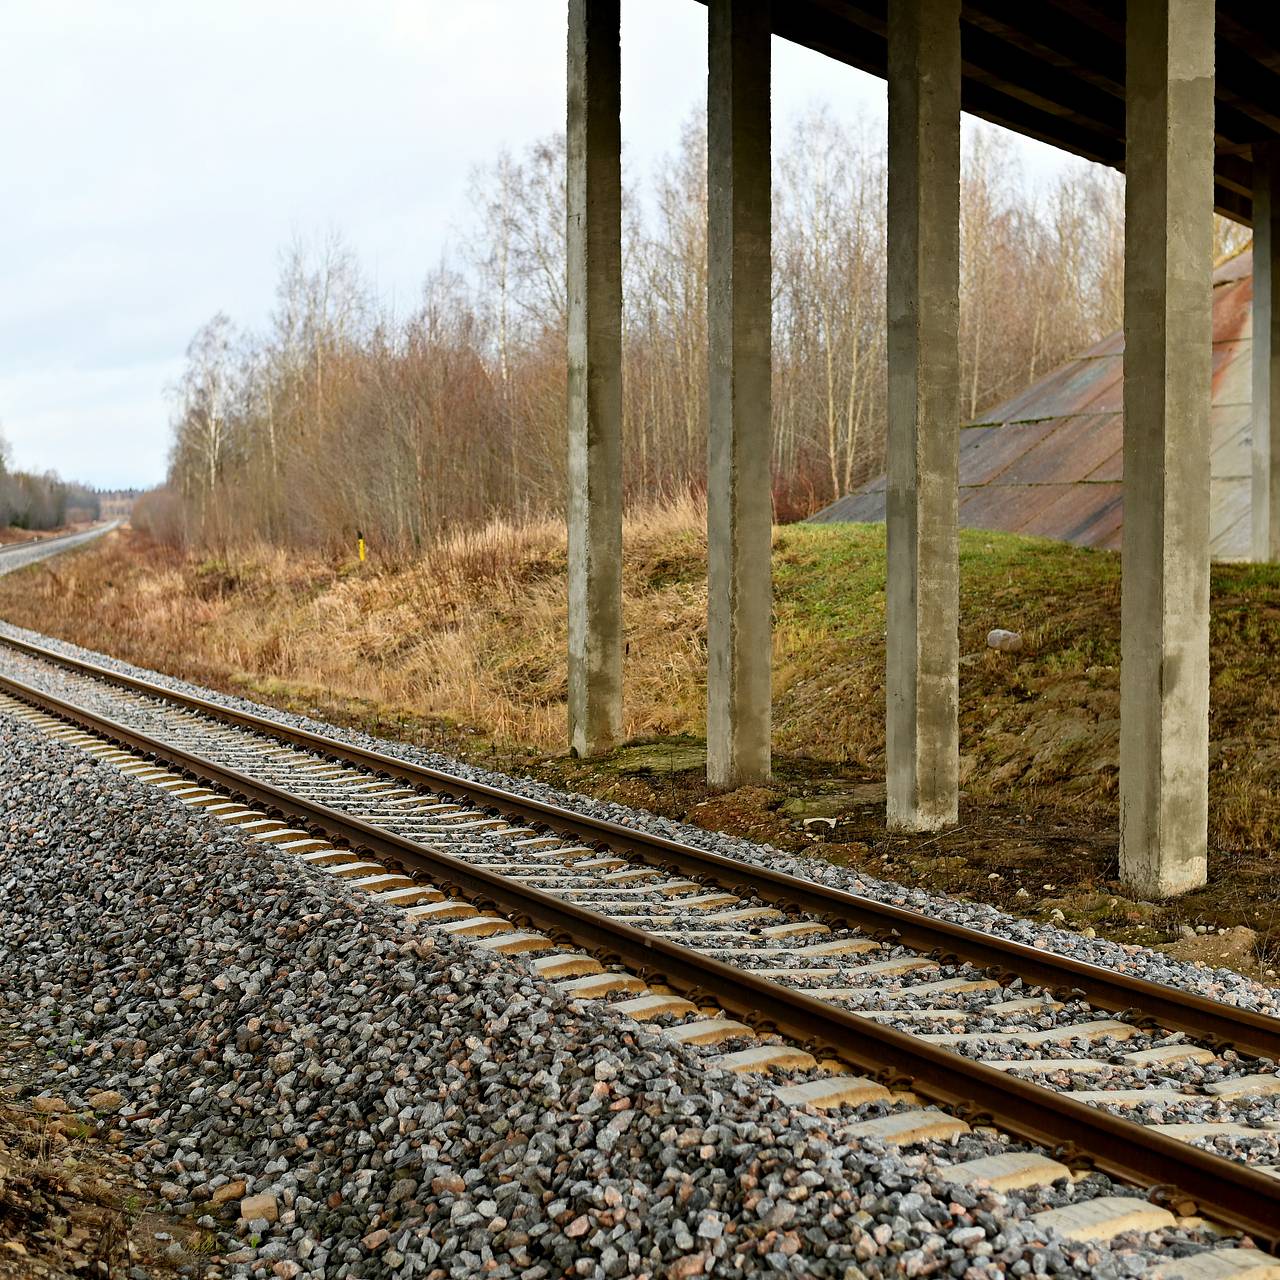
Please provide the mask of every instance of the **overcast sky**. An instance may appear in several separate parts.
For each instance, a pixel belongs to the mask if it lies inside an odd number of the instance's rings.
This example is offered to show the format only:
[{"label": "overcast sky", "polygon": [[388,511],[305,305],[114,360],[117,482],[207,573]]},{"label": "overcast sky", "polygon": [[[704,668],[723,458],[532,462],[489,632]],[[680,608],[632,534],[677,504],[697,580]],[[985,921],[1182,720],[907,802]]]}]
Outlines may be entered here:
[{"label": "overcast sky", "polygon": [[[293,237],[315,240],[336,229],[352,245],[381,297],[411,307],[428,270],[457,242],[470,169],[564,126],[564,0],[11,0],[5,0],[0,59],[0,161],[7,196],[0,205],[0,424],[17,464],[104,486],[150,485],[164,478],[170,407],[164,390],[176,380],[189,335],[218,309],[252,329],[268,318],[280,251]],[[623,0],[623,136],[631,173],[642,176],[678,139],[680,125],[705,93],[705,9],[691,0]],[[780,129],[815,102],[827,102],[840,119],[884,119],[884,83],[815,54],[775,40],[774,115]],[[1048,147],[1019,141],[1028,182],[1040,182],[1062,162]]]}]

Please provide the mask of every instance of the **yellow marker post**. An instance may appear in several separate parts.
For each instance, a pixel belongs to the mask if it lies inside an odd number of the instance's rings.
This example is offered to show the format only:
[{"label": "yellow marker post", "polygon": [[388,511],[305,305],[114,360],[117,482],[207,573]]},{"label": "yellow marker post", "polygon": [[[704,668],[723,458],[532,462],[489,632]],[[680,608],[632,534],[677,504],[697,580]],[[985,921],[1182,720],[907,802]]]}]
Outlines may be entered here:
[{"label": "yellow marker post", "polygon": [[358,559],[360,563],[364,563],[366,559],[366,545],[362,532],[357,532],[357,543]]}]

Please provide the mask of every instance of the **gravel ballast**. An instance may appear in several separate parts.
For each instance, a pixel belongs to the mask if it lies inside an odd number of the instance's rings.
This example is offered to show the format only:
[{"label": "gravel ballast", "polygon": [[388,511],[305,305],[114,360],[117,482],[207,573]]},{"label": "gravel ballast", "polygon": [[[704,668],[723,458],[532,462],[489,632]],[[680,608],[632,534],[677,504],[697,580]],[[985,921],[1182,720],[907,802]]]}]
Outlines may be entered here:
[{"label": "gravel ballast", "polygon": [[[1162,1241],[1118,1240],[1116,1250],[1040,1247],[1027,1214],[1108,1189],[1103,1178],[1004,1196],[949,1187],[940,1167],[1005,1149],[989,1131],[904,1151],[840,1135],[850,1122],[885,1113],[884,1103],[823,1118],[782,1107],[760,1079],[706,1071],[696,1054],[593,1003],[572,1004],[514,961],[409,924],[392,909],[213,822],[0,714],[0,782],[6,836],[0,872],[0,1014],[38,1039],[51,1064],[44,1087],[80,1105],[118,1093],[117,1123],[165,1200],[221,1232],[232,1274],[587,1276],[1143,1273],[1150,1259],[1204,1248],[1195,1233],[1170,1231]],[[224,696],[0,623],[1,630],[229,705],[738,857],[1274,1014],[1280,994],[1228,970],[1210,971],[1141,949],[1090,939],[676,823]],[[1118,1062],[1094,1080],[1094,1088],[1199,1087],[1223,1066],[1131,1069]],[[1188,1096],[1143,1120],[1227,1119],[1207,1098]],[[58,692],[60,674],[0,649],[0,665]],[[1274,1131],[1246,1142],[1270,1163],[1280,1151]],[[1246,1119],[1275,1125],[1280,1102],[1255,1102]]]},{"label": "gravel ballast", "polygon": [[[681,823],[627,806],[555,789],[537,781],[490,771],[436,752],[350,730],[215,691],[115,659],[107,655],[0,621],[0,634],[8,634],[105,667],[240,710],[260,715],[286,726],[302,728],[470,779],[742,860],[925,913],[938,918],[1136,976],[1188,990],[1240,1007],[1280,1017],[1280,987],[1264,985],[1233,970],[1182,962],[1146,947],[1116,943],[1012,916],[985,904],[938,895],[814,858],[799,857],[779,849]],[[0,664],[17,660],[0,649]]]},{"label": "gravel ballast", "polygon": [[1183,1231],[1097,1250],[1044,1241],[1028,1214],[1106,1189],[1105,1179],[1005,1195],[948,1186],[939,1164],[998,1150],[989,1132],[902,1151],[840,1136],[843,1124],[885,1111],[883,1104],[824,1118],[785,1108],[754,1079],[704,1070],[695,1054],[593,1002],[573,1003],[511,961],[422,928],[328,876],[192,813],[162,793],[0,715],[0,1014],[47,1055],[37,1085],[77,1106],[94,1107],[118,1130],[163,1199],[218,1230],[230,1275],[609,1276],[1143,1274],[1158,1244],[1165,1256],[1204,1246]]}]

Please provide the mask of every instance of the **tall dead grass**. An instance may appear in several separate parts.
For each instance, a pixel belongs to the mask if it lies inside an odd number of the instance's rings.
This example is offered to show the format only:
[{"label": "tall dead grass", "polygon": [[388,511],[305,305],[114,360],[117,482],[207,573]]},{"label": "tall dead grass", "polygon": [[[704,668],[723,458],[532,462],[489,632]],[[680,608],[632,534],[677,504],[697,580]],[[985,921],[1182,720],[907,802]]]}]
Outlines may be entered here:
[{"label": "tall dead grass", "polygon": [[[210,558],[174,550],[134,531],[115,534],[91,553],[57,562],[0,586],[0,613],[8,620],[114,652],[127,660],[301,703],[359,704],[364,716],[474,728],[490,740],[549,749],[562,745],[565,733],[566,547],[562,520],[495,521],[449,534],[415,562],[382,564],[375,546],[365,566],[295,554],[262,544]],[[628,737],[700,729],[705,701],[705,509],[698,499],[686,498],[634,511],[625,521],[624,615],[628,638],[625,732]]]},{"label": "tall dead grass", "polygon": [[[555,520],[497,521],[445,537],[415,562],[385,563],[376,544],[365,566],[256,546],[211,559],[175,551],[135,532],[113,534],[101,544],[0,578],[0,617],[198,681],[463,752],[562,748],[565,740],[566,556],[563,524]],[[969,800],[1046,806],[1110,822],[1116,809],[1119,693],[1118,558],[988,531],[962,532],[960,739],[964,785]],[[774,742],[779,752],[844,762],[875,776],[884,768],[884,527],[791,525],[774,532]],[[1280,837],[1280,802],[1273,782],[1280,759],[1280,692],[1272,668],[1280,643],[1280,571],[1273,566],[1215,566],[1213,575],[1211,837],[1216,849],[1271,849]],[[624,529],[625,732],[628,737],[701,736],[705,721],[706,510],[690,498],[634,511]],[[1013,625],[1024,634],[1025,650],[1013,661],[986,648],[985,635],[995,625]]]}]

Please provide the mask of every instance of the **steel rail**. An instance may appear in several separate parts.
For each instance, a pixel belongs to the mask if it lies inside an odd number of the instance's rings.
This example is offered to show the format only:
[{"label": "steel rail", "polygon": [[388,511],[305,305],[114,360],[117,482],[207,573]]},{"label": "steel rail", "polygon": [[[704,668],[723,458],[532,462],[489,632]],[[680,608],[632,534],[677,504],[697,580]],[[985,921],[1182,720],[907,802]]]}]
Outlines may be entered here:
[{"label": "steel rail", "polygon": [[1027,945],[698,848],[497,788],[177,691],[2,634],[0,643],[23,653],[326,756],[432,790],[468,804],[487,806],[506,816],[641,860],[648,864],[823,920],[830,925],[856,929],[929,955],[972,963],[1008,980],[1015,977],[1106,1010],[1131,1014],[1140,1027],[1160,1026],[1185,1033],[1217,1052],[1229,1048],[1245,1055],[1280,1060],[1280,1019]]},{"label": "steel rail", "polygon": [[393,866],[429,875],[441,888],[534,923],[558,941],[573,942],[610,962],[623,964],[651,983],[661,982],[696,1002],[710,1000],[764,1030],[773,1030],[884,1079],[909,1082],[912,1092],[978,1124],[984,1118],[1015,1137],[1139,1186],[1180,1213],[1196,1211],[1249,1235],[1272,1251],[1280,1249],[1280,1180],[1028,1082],[848,1011],[449,855],[433,846],[393,834],[318,802],[305,799],[157,739],[8,676],[0,675],[0,687],[22,700],[336,841],[369,851]]}]

